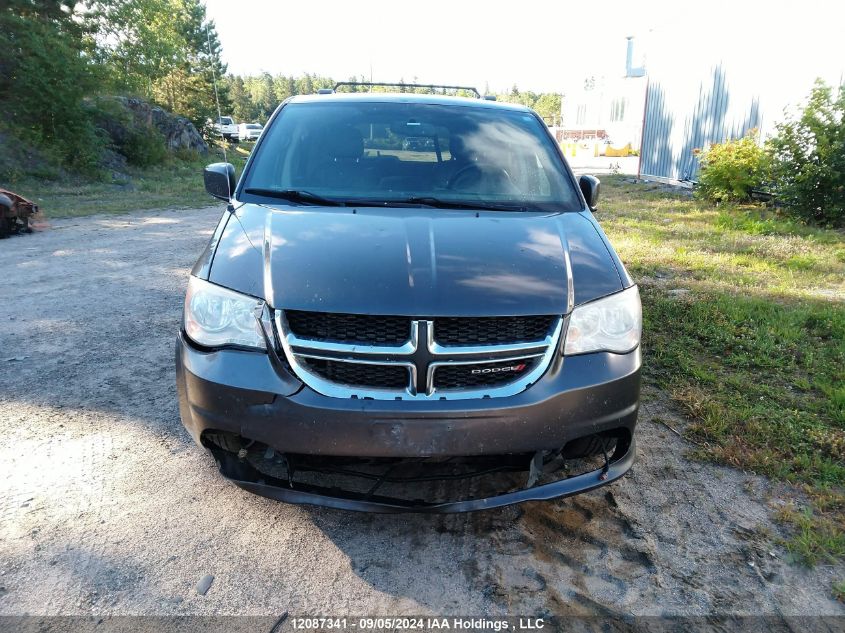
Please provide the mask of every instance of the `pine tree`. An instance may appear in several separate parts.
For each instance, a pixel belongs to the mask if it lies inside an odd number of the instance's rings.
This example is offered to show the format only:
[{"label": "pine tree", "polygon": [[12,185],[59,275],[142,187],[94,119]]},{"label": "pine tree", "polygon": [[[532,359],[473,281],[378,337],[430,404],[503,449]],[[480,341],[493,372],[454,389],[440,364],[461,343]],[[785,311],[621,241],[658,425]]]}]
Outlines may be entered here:
[{"label": "pine tree", "polygon": [[299,80],[298,85],[298,94],[308,95],[314,93],[314,85],[311,77],[308,73],[304,73],[306,74]]},{"label": "pine tree", "polygon": [[229,77],[228,86],[228,91],[232,106],[232,115],[239,121],[251,121],[256,118],[252,103],[246,91],[244,81],[241,76]]}]

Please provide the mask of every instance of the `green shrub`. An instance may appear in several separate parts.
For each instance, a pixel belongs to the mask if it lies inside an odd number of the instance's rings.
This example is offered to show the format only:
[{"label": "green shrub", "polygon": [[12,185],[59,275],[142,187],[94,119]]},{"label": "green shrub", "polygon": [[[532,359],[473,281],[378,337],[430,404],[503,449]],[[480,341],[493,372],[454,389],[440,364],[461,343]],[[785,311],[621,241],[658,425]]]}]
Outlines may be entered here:
[{"label": "green shrub", "polygon": [[117,145],[117,150],[126,157],[128,163],[140,167],[145,167],[163,163],[168,156],[164,138],[153,126],[137,126],[127,130],[125,141]]},{"label": "green shrub", "polygon": [[832,89],[818,79],[804,107],[777,126],[775,136],[768,141],[767,148],[772,160],[772,175],[775,195],[794,216],[820,224],[833,225],[845,225],[845,87],[841,85],[835,98]]},{"label": "green shrub", "polygon": [[34,145],[28,138],[20,136],[16,130],[0,121],[0,183],[10,185],[29,177],[35,179],[49,181],[59,179],[67,175],[61,167],[63,159],[54,148],[45,148]]},{"label": "green shrub", "polygon": [[123,156],[131,166],[146,167],[163,163],[170,157],[163,135],[153,126],[140,118],[136,118],[120,99],[107,96],[99,96],[89,101],[89,106],[95,114],[94,121],[103,139],[102,143]]},{"label": "green shrub", "polygon": [[746,201],[750,199],[752,190],[761,187],[766,179],[767,169],[767,158],[765,150],[758,144],[758,134],[756,130],[752,130],[741,139],[728,140],[723,143],[712,145],[702,153],[697,193],[707,199],[715,202],[732,201]]},{"label": "green shrub", "polygon": [[172,150],[173,157],[183,162],[196,162],[202,159],[202,155],[197,151],[188,149],[183,147],[180,147]]}]

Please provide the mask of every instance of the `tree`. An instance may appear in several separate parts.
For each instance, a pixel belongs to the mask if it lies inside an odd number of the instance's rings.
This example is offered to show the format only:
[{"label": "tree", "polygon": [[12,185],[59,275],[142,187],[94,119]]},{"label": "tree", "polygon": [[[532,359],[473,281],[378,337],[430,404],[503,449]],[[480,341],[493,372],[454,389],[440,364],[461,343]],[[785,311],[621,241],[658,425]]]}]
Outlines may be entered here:
[{"label": "tree", "polygon": [[845,225],[845,85],[839,87],[836,93],[821,80],[817,80],[804,107],[796,112],[791,112],[784,121],[777,126],[775,136],[768,141],[767,148],[772,160],[772,177],[775,195],[794,215],[820,224]]},{"label": "tree", "polygon": [[272,77],[268,72],[264,72],[261,76],[258,88],[259,102],[259,115],[264,121],[272,114],[278,104],[275,93],[274,86],[274,82]]},{"label": "tree", "polygon": [[555,93],[547,93],[539,95],[531,107],[534,109],[545,119],[552,122],[557,120],[560,116],[561,110],[561,101],[562,95]]},{"label": "tree", "polygon": [[153,82],[167,75],[175,66],[179,58],[180,45],[178,32],[173,17],[171,0],[92,0],[88,4],[88,17],[95,26],[99,43],[97,54],[107,73],[111,90],[149,95]]},{"label": "tree", "polygon": [[244,82],[246,90],[252,105],[251,111],[252,115],[249,119],[254,120],[266,121],[273,112],[280,101],[280,96],[277,92],[277,88],[279,84],[278,80],[273,78],[269,73],[265,72],[258,76],[253,76],[244,78]]},{"label": "tree", "polygon": [[208,119],[215,118],[217,109],[213,99],[208,98],[207,85],[201,75],[191,73],[183,67],[177,67],[154,83],[152,87],[152,96],[155,102],[160,104],[168,110],[179,114],[191,120],[201,130]]},{"label": "tree", "polygon": [[308,73],[305,73],[303,77],[297,82],[297,93],[305,95],[311,94],[315,93],[313,81],[311,77]]},{"label": "tree", "polygon": [[324,89],[331,89],[334,87],[335,81],[329,77],[326,77],[314,75],[313,80],[315,90]]},{"label": "tree", "polygon": [[279,76],[275,77],[273,81],[274,93],[276,101],[280,103],[295,94],[295,83],[292,77],[290,78],[280,74]]},{"label": "tree", "polygon": [[102,76],[93,58],[93,45],[89,31],[81,17],[74,9],[74,3],[60,0],[7,0],[0,14],[0,120],[15,122],[15,133],[55,149],[66,164],[85,170],[93,169],[100,152],[92,121],[92,114],[83,99],[95,90]]},{"label": "tree", "polygon": [[98,44],[97,57],[105,68],[111,88],[116,91],[129,91],[152,99],[163,106],[190,119],[199,128],[216,115],[218,98],[222,112],[228,112],[231,107],[223,78],[227,69],[221,60],[221,46],[213,22],[207,20],[204,5],[198,0],[88,0],[88,20],[96,27]]},{"label": "tree", "polygon": [[252,103],[246,90],[243,78],[240,76],[230,76],[227,81],[229,98],[232,104],[232,115],[239,121],[250,121],[255,118],[255,114]]},{"label": "tree", "polygon": [[181,66],[184,71],[201,76],[202,83],[197,82],[197,87],[202,86],[202,90],[196,94],[202,100],[194,107],[197,113],[192,119],[195,124],[201,124],[216,113],[218,102],[221,113],[230,112],[232,107],[226,86],[222,80],[225,76],[227,68],[221,59],[222,47],[213,21],[207,20],[205,4],[198,0],[175,0],[178,7],[181,3],[183,19],[180,23],[180,34],[184,39],[185,47],[184,51],[185,61]]}]

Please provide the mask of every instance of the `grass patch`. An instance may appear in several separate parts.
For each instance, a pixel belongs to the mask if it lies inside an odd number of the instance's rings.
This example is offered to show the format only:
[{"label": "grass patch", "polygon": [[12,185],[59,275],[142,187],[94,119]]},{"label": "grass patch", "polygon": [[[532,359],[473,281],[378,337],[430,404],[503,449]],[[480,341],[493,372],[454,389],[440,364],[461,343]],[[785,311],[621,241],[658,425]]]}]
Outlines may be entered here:
[{"label": "grass patch", "polygon": [[838,582],[834,584],[833,589],[834,596],[841,602],[845,603],[845,580]]},{"label": "grass patch", "polygon": [[[125,171],[127,179],[94,181],[64,178],[60,180],[25,179],[15,182],[13,189],[18,193],[38,203],[47,218],[79,217],[97,214],[115,214],[154,209],[199,208],[216,204],[215,200],[205,192],[201,170],[206,164],[223,160],[222,147],[216,144],[208,155],[183,158],[169,156],[164,163],[147,168],[127,167]],[[235,165],[238,175],[242,170],[253,143],[229,146],[226,158]]]},{"label": "grass patch", "polygon": [[812,507],[782,512],[782,517],[794,527],[794,536],[786,545],[795,558],[807,564],[845,559],[845,296],[845,233],[806,226],[757,205],[716,205],[665,191],[665,187],[630,183],[616,176],[603,180],[604,199],[597,217],[641,288],[644,310],[645,378],[668,392],[693,420],[686,432],[698,443],[697,456],[798,484],[808,492]]},{"label": "grass patch", "polygon": [[794,536],[784,544],[794,559],[805,564],[813,565],[819,562],[834,562],[845,557],[845,534],[836,521],[828,514],[819,514],[817,510],[810,508],[799,510],[790,508],[781,511],[779,515],[782,520],[791,524],[794,528]]}]

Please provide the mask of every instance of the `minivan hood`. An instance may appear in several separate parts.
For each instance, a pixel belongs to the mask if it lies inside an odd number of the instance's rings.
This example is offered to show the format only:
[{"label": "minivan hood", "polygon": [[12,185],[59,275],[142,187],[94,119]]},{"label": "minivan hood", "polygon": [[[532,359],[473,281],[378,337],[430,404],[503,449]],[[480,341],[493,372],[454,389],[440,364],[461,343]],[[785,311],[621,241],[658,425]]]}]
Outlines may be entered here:
[{"label": "minivan hood", "polygon": [[577,212],[555,214],[457,211],[422,208],[372,208],[268,207],[246,204],[236,212],[237,222],[229,220],[214,258],[209,280],[239,291],[264,297],[273,308],[334,312],[418,316],[491,316],[563,314],[579,303],[623,289],[622,281],[611,256],[591,219]]}]

